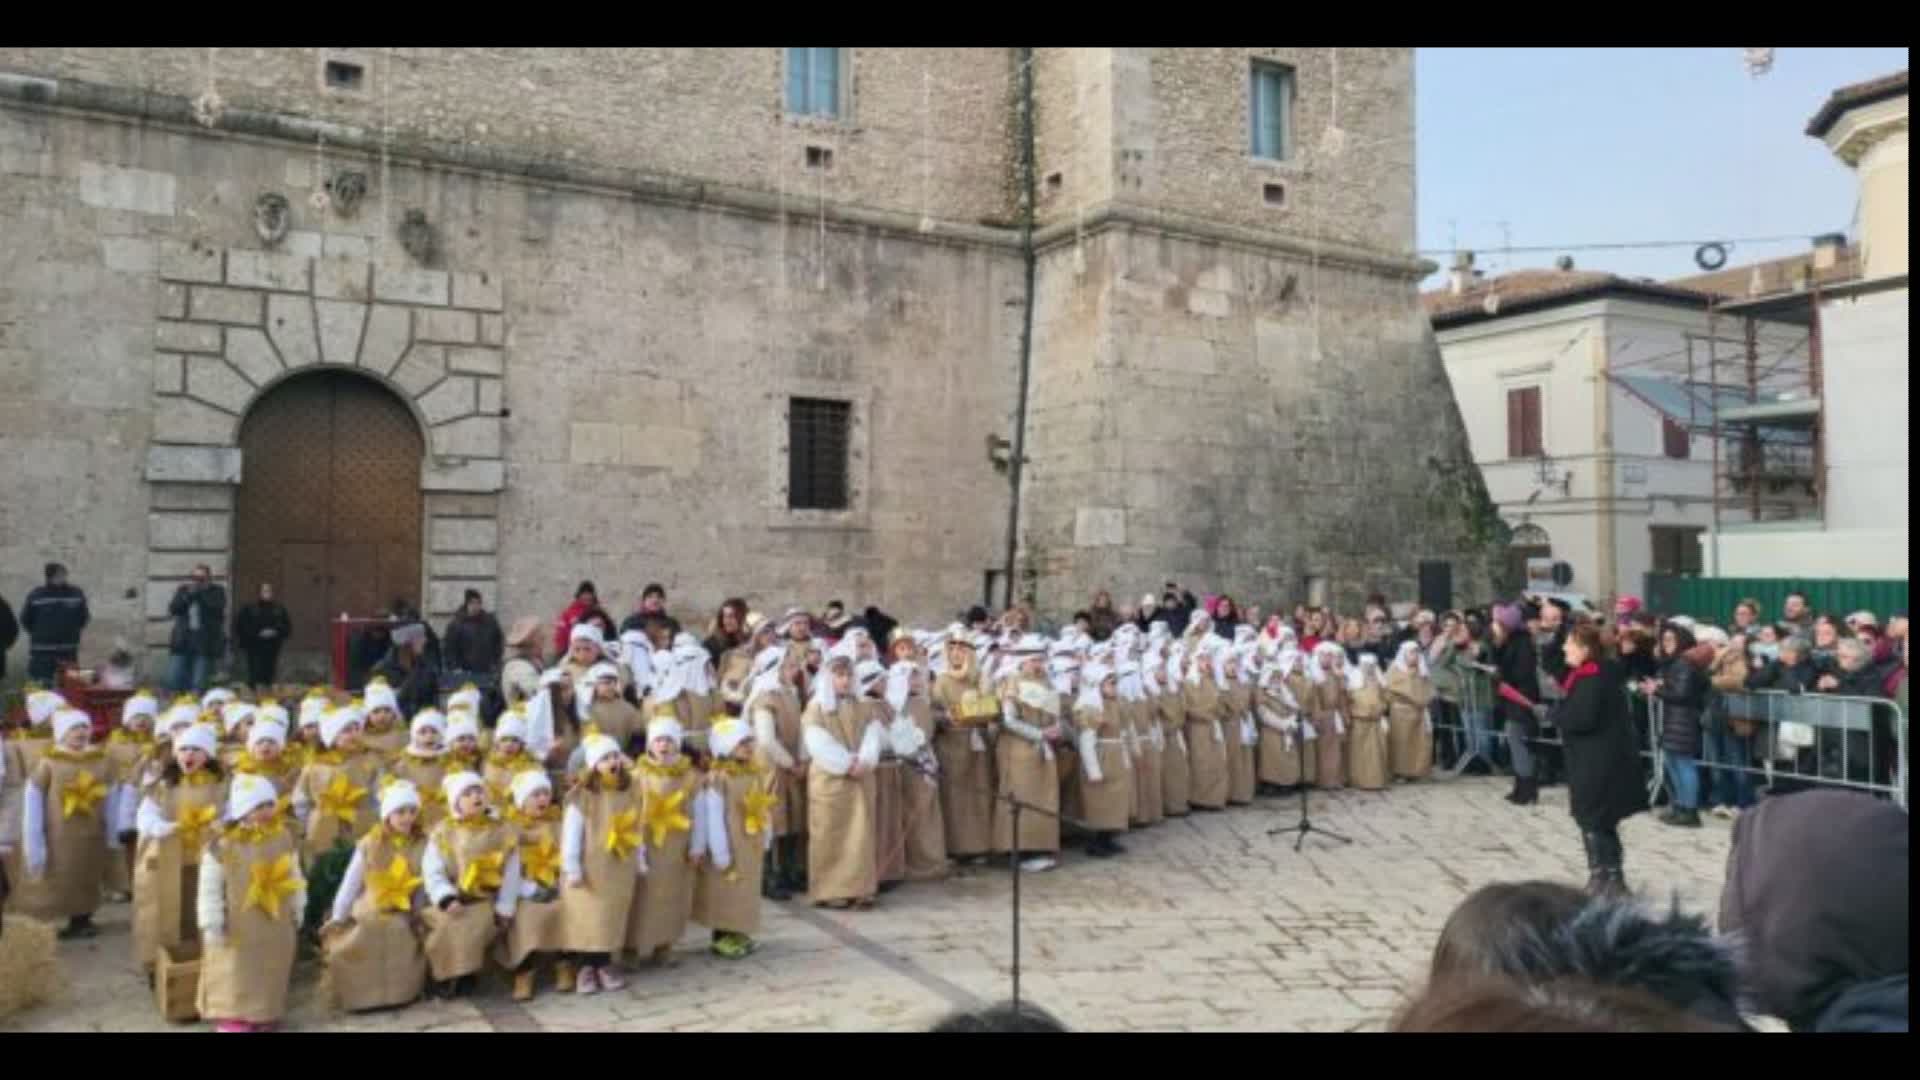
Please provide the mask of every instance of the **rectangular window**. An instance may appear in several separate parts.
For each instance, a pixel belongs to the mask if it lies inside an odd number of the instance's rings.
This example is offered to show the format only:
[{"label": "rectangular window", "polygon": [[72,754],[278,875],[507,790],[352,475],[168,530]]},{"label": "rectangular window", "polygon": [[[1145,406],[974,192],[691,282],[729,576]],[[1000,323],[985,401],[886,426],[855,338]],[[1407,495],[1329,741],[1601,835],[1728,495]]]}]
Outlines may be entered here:
[{"label": "rectangular window", "polygon": [[836,119],[841,115],[841,63],[844,50],[840,48],[788,48],[786,102],[789,114]]},{"label": "rectangular window", "polygon": [[1292,149],[1291,117],[1295,91],[1294,70],[1288,66],[1262,61],[1253,61],[1250,86],[1251,150],[1254,157],[1274,161],[1286,160]]},{"label": "rectangular window", "polygon": [[1508,390],[1507,398],[1508,458],[1523,458],[1544,456],[1541,411],[1541,390],[1537,386]]},{"label": "rectangular window", "polygon": [[1681,460],[1689,460],[1691,452],[1691,436],[1687,428],[1670,417],[1663,417],[1663,443],[1664,453],[1667,458]]},{"label": "rectangular window", "polygon": [[1699,575],[1702,571],[1702,556],[1700,538],[1704,530],[1698,527],[1652,526],[1650,530],[1652,545],[1652,569],[1654,573],[1665,574]]},{"label": "rectangular window", "polygon": [[804,398],[791,398],[788,409],[789,440],[788,508],[809,510],[844,510],[849,508],[849,457],[851,406],[849,402]]}]

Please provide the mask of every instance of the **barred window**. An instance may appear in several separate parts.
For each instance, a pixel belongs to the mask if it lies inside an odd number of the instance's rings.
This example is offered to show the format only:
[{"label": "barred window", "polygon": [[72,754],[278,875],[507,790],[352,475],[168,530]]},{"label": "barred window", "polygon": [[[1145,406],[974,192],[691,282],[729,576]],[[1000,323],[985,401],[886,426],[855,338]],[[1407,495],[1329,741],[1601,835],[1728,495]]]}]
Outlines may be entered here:
[{"label": "barred window", "polygon": [[844,510],[849,508],[849,450],[852,407],[850,402],[807,398],[790,398],[788,409],[788,508],[799,510]]}]

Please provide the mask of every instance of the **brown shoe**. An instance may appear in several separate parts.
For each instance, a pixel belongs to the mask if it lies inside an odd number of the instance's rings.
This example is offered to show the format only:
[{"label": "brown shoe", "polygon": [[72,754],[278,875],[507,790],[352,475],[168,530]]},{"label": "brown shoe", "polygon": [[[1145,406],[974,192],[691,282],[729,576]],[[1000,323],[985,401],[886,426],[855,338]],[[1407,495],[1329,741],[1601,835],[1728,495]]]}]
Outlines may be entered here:
[{"label": "brown shoe", "polygon": [[562,960],[556,963],[554,970],[555,990],[563,992],[572,992],[576,986],[576,966],[571,962]]},{"label": "brown shoe", "polygon": [[512,1000],[519,1002],[524,1002],[532,1000],[535,994],[535,977],[533,968],[529,967],[514,974],[512,990]]}]

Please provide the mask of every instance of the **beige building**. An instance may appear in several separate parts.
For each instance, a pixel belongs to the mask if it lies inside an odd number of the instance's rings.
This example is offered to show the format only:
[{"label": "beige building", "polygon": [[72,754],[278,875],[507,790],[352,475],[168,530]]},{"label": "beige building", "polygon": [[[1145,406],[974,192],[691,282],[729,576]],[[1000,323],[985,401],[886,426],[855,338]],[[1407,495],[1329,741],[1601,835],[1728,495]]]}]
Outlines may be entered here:
[{"label": "beige building", "polygon": [[1013,534],[1018,591],[1058,615],[1099,585],[1140,589],[1173,577],[1261,596],[1411,594],[1418,564],[1445,565],[1460,596],[1485,595],[1495,532],[1414,286],[1411,50],[1283,48],[1073,49],[37,49],[0,49],[0,379],[0,590],[18,596],[48,557],[64,558],[95,601],[89,658],[119,635],[161,646],[171,590],[201,560],[244,595],[272,580],[295,610],[295,647],[318,648],[330,615],[372,613],[400,594],[444,614],[473,586],[505,613],[556,612],[580,578],[594,578],[619,616],[649,579],[665,582],[684,616],[737,592],[764,606],[842,598],[938,621],[1003,584]]}]

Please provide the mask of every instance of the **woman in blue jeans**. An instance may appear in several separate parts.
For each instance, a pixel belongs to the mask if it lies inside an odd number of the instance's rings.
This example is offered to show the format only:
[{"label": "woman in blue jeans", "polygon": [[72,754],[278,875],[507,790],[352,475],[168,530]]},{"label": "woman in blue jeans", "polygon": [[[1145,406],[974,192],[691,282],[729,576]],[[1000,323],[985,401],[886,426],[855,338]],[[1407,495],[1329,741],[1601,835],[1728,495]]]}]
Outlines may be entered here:
[{"label": "woman in blue jeans", "polygon": [[1670,623],[1662,628],[1659,653],[1661,664],[1659,677],[1645,681],[1641,689],[1662,702],[1661,741],[1672,798],[1667,811],[1658,819],[1665,824],[1684,827],[1700,827],[1700,799],[1698,767],[1702,746],[1702,719],[1710,686],[1706,669],[1712,658],[1712,646],[1698,646],[1690,631]]}]

